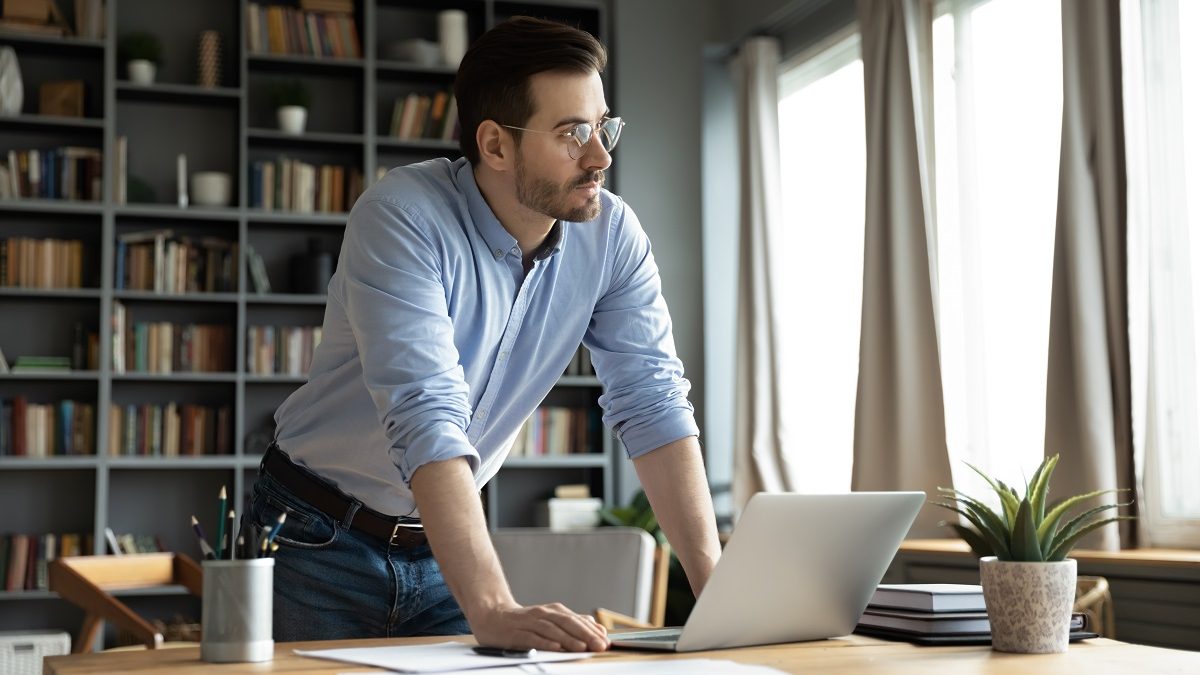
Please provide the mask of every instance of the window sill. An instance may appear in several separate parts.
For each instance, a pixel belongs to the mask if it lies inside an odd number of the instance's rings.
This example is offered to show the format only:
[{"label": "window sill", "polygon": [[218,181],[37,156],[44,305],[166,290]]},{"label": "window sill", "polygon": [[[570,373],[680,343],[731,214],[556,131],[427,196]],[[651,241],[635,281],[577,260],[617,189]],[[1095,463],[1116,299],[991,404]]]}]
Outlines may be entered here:
[{"label": "window sill", "polygon": [[[1070,556],[1081,563],[1116,563],[1139,566],[1170,568],[1200,569],[1200,550],[1186,549],[1143,548],[1114,551],[1100,551],[1080,549],[1074,550]],[[912,539],[903,541],[900,547],[901,552],[921,554],[943,554],[947,556],[968,558],[971,551],[966,543],[958,539]]]}]

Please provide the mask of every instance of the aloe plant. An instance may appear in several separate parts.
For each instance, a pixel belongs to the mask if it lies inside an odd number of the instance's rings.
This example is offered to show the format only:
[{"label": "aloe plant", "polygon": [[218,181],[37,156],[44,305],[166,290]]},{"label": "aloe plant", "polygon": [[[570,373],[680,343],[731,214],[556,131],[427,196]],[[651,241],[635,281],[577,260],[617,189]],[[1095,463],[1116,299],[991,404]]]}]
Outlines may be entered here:
[{"label": "aloe plant", "polygon": [[1001,508],[998,512],[976,499],[954,489],[938,487],[942,500],[933,503],[961,514],[971,525],[947,522],[979,557],[996,556],[999,560],[1027,562],[1062,562],[1081,537],[1109,523],[1133,518],[1129,516],[1100,517],[1096,514],[1130,504],[1112,503],[1093,507],[1063,522],[1070,510],[1087,500],[1101,495],[1129,491],[1125,489],[1099,490],[1065,498],[1053,504],[1047,504],[1050,477],[1059,459],[1058,454],[1045,458],[1025,487],[1025,496],[1020,496],[1015,489],[989,476],[973,465],[967,464],[987,481],[1000,498]]}]

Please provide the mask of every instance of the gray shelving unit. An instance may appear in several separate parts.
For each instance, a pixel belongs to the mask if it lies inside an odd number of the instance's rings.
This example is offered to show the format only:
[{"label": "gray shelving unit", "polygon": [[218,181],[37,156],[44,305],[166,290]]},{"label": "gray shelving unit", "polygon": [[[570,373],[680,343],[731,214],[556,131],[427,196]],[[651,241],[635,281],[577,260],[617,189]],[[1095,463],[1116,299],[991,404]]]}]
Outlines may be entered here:
[{"label": "gray shelving unit", "polygon": [[[91,532],[95,554],[104,552],[104,530],[158,535],[166,549],[197,553],[187,520],[193,512],[211,534],[216,528],[216,494],[223,484],[231,490],[231,506],[242,512],[263,448],[248,439],[264,429],[274,410],[305,378],[246,374],[246,333],[251,325],[320,325],[326,297],[289,292],[288,260],[314,240],[332,253],[339,247],[346,214],[297,214],[248,208],[250,162],[285,155],[316,163],[339,163],[358,168],[369,184],[377,169],[441,156],[458,157],[456,142],[389,139],[387,128],[393,98],[409,90],[451,87],[454,70],[376,58],[385,39],[436,38],[436,12],[449,7],[467,10],[472,38],[509,15],[528,14],[568,21],[609,42],[608,0],[513,2],[498,0],[356,0],[356,22],[366,58],[342,59],[250,54],[245,47],[246,1],[110,0],[106,4],[107,36],[100,40],[43,37],[0,31],[0,44],[16,49],[25,84],[25,113],[0,119],[0,151],[78,145],[103,149],[102,202],[31,199],[0,201],[0,236],[58,237],[85,241],[83,290],[46,290],[0,287],[0,347],[10,362],[23,354],[70,354],[74,324],[81,323],[99,334],[99,370],[44,374],[0,374],[0,399],[23,395],[36,404],[68,399],[95,402],[97,455],[46,458],[0,457],[0,533]],[[165,227],[186,233],[209,234],[254,247],[262,256],[276,293],[255,294],[242,256],[236,292],[172,294],[114,289],[117,234]],[[235,371],[226,373],[114,374],[112,367],[112,302],[120,301],[141,319],[222,323],[234,326]],[[172,402],[234,405],[232,455],[191,457],[130,457],[109,455],[109,409],[112,404]],[[610,505],[614,497],[614,438],[605,432],[599,453],[578,456],[511,459],[484,492],[490,526],[532,525],[535,503],[559,483],[585,482]],[[0,579],[0,630],[56,628],[76,632],[83,616],[47,591],[6,592]],[[186,152],[190,171],[223,170],[234,176],[233,206],[180,208],[174,204],[175,156]],[[303,79],[315,92],[306,134],[292,137],[275,130],[264,88],[281,79]],[[162,39],[165,55],[154,86],[129,83],[116,55],[118,37],[133,30],[150,31]],[[36,115],[38,84],[55,79],[83,79],[87,89],[85,118],[65,118]],[[224,80],[212,90],[194,85],[197,35],[208,28],[222,32]],[[113,201],[114,151],[119,135],[128,138],[128,170],[155,190],[153,202],[120,204]],[[566,376],[546,400],[550,404],[594,406],[601,389],[596,377]],[[158,594],[126,598],[168,617],[192,599]]]}]

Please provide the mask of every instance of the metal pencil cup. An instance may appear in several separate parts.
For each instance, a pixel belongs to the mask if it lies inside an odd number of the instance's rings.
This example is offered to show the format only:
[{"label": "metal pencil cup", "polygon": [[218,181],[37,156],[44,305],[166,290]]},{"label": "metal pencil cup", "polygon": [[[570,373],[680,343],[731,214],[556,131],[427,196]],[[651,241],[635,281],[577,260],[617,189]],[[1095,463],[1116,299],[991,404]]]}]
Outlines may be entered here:
[{"label": "metal pencil cup", "polygon": [[202,563],[204,573],[202,607],[201,659],[206,662],[255,662],[271,660],[273,656],[272,619],[274,558],[256,558],[236,560],[207,560]]}]

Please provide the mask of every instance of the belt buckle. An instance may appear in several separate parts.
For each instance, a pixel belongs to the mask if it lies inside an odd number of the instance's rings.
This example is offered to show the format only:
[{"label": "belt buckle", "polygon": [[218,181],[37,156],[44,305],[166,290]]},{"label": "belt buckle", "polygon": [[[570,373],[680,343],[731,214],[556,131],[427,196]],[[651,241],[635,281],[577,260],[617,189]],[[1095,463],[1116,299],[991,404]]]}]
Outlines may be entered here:
[{"label": "belt buckle", "polygon": [[394,523],[393,529],[388,543],[389,546],[395,546],[397,542],[395,542],[397,535],[401,528],[401,524],[399,520]]}]

